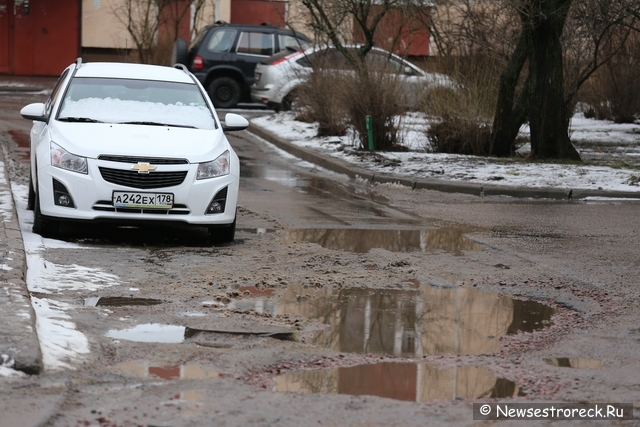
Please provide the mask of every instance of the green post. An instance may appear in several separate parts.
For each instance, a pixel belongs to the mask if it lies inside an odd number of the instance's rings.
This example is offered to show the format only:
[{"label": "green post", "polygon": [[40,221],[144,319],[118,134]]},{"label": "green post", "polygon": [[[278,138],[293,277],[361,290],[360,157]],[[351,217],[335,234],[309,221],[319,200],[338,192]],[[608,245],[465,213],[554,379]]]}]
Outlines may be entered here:
[{"label": "green post", "polygon": [[374,140],[373,128],[372,119],[371,115],[367,115],[366,118],[366,127],[368,139],[368,143],[369,149],[370,152],[374,152],[375,149]]}]

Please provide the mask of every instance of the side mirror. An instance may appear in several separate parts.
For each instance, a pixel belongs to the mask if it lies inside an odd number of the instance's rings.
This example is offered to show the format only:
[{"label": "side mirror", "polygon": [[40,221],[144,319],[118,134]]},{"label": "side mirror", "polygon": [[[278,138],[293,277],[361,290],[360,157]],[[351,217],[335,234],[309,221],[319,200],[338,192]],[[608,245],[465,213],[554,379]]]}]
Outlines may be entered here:
[{"label": "side mirror", "polygon": [[222,130],[226,132],[229,131],[236,131],[245,130],[249,126],[249,122],[243,117],[237,114],[231,113],[227,113],[225,116],[225,120],[222,126]]},{"label": "side mirror", "polygon": [[410,76],[414,74],[413,69],[411,67],[405,66],[403,72],[404,70],[404,74]]},{"label": "side mirror", "polygon": [[33,103],[24,107],[20,110],[20,114],[21,114],[23,118],[31,120],[45,122],[49,119],[45,115],[45,107],[43,103]]}]

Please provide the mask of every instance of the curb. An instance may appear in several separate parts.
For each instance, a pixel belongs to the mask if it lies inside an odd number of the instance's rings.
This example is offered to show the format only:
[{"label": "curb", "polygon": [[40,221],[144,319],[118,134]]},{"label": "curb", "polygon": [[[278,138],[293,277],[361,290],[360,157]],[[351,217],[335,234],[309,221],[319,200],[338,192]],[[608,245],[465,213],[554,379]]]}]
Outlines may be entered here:
[{"label": "curb", "polygon": [[375,173],[362,169],[342,160],[324,156],[314,150],[297,146],[281,138],[269,131],[250,123],[248,128],[249,132],[271,143],[277,147],[301,159],[337,173],[344,174],[352,178],[359,178],[367,180],[373,183],[389,183],[402,185],[414,189],[423,189],[451,193],[460,193],[482,197],[487,196],[505,196],[517,198],[549,199],[558,200],[577,200],[592,197],[633,199],[640,199],[640,192],[621,191],[539,187],[516,187],[493,185],[487,185],[433,178],[417,179]]},{"label": "curb", "polygon": [[[0,326],[0,355],[7,355],[14,363],[13,368],[31,375],[41,373],[43,369],[42,355],[36,329],[36,319],[35,312],[32,306],[26,280],[27,265],[23,239],[12,193],[9,184],[9,179],[4,156],[4,151],[0,148],[0,162],[5,165],[3,169],[4,181],[0,180],[0,193],[9,194],[10,212],[10,219],[0,221],[0,253],[6,252],[5,259],[1,262],[11,269],[0,269]],[[6,186],[1,183],[6,182]]]}]

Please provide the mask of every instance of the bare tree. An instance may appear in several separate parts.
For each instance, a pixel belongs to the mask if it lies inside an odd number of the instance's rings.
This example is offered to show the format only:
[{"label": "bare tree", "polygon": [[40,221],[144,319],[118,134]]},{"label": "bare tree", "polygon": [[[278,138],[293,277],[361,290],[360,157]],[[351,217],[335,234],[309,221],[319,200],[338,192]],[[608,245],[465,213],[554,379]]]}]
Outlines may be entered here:
[{"label": "bare tree", "polygon": [[[501,76],[498,99],[493,127],[491,152],[495,155],[508,155],[512,151],[519,128],[528,117],[531,131],[531,157],[535,159],[559,158],[580,160],[580,156],[571,143],[568,132],[569,123],[578,90],[585,81],[623,46],[630,32],[636,30],[640,5],[636,0],[590,0],[586,1],[560,0],[510,0],[510,4],[517,12],[521,21],[521,31],[519,40]],[[570,46],[591,53],[586,56],[576,55],[574,51],[568,50]],[[519,91],[517,86],[521,78],[526,80]],[[565,32],[565,26],[572,27],[572,32]],[[571,68],[567,67],[567,57]]]},{"label": "bare tree", "polygon": [[[427,10],[431,3],[425,0],[302,0],[302,3],[310,15],[310,26],[317,37],[334,45],[355,67],[360,67],[363,63],[352,56],[351,52],[346,49],[345,44],[352,41],[355,34],[359,34],[363,40],[356,52],[361,57],[366,56],[376,43],[376,34],[384,17],[392,10],[399,10],[406,16],[410,16],[415,12],[415,17]],[[397,38],[397,34],[391,36]]]},{"label": "bare tree", "polygon": [[[158,47],[171,44],[179,37],[181,24],[185,19],[189,19],[189,26],[192,9],[195,19],[205,6],[206,0],[124,0],[113,7],[112,13],[126,28],[132,40],[141,63],[159,63],[166,62],[166,53]],[[158,33],[161,28],[165,31],[163,40],[158,40]]]}]

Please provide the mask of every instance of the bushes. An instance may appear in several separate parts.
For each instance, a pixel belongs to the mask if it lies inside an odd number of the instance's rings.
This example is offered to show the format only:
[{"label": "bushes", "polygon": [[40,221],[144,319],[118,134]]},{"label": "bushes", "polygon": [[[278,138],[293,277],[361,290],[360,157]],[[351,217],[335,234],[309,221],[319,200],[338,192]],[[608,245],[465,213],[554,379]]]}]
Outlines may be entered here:
[{"label": "bushes", "polygon": [[[305,86],[298,90],[300,108],[298,118],[319,123],[318,136],[344,135],[348,127],[354,128],[358,149],[368,149],[366,117],[372,116],[375,150],[401,150],[403,132],[399,118],[407,111],[407,95],[401,75],[384,69],[385,63],[369,61],[347,71],[336,71],[325,64],[314,72]],[[434,121],[427,132],[433,150],[437,152],[482,155],[489,155],[491,124],[496,101],[499,73],[494,62],[485,58],[466,58],[465,62],[457,61],[442,67],[447,74],[456,76],[460,84],[442,85],[442,81],[437,82],[438,86],[423,88],[423,94],[417,108]]]},{"label": "bushes", "polygon": [[368,149],[368,135],[366,127],[366,117],[371,115],[375,150],[385,151],[397,149],[401,143],[400,133],[396,123],[396,117],[405,112],[403,96],[404,92],[398,75],[386,72],[383,68],[364,67],[354,74],[345,76],[346,89],[343,93],[343,103],[345,107],[350,125],[355,129],[360,149]]},{"label": "bushes", "polygon": [[633,123],[640,118],[640,74],[638,70],[640,66],[640,35],[629,40],[624,48],[607,64],[600,68],[582,88],[580,99],[586,105],[585,116],[602,120],[611,120],[617,123]]},{"label": "bushes", "polygon": [[477,57],[475,58],[466,58],[441,66],[451,75],[455,75],[460,83],[456,88],[439,87],[426,92],[422,104],[422,109],[435,123],[431,125],[427,132],[433,151],[454,154],[469,154],[486,156],[490,154],[491,123],[496,103],[498,79],[500,74],[495,65],[489,58]]},{"label": "bushes", "polygon": [[298,89],[299,106],[298,111],[298,118],[304,121],[313,121],[318,123],[318,136],[343,136],[349,126],[354,129],[359,148],[365,150],[368,146],[366,116],[372,116],[374,142],[377,150],[392,150],[397,148],[400,143],[400,133],[396,123],[396,117],[405,112],[403,95],[398,74],[388,72],[380,65],[360,63],[358,68],[351,66],[345,67],[344,61],[338,72],[335,66],[318,65],[305,85]]}]

